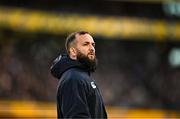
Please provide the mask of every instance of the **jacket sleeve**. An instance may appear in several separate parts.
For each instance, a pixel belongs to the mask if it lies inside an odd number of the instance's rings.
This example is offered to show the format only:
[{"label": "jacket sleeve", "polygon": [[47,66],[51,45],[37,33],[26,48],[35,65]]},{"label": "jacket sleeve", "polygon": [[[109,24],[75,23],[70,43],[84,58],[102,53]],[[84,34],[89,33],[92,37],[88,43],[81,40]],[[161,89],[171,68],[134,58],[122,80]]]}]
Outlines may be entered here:
[{"label": "jacket sleeve", "polygon": [[60,108],[63,114],[64,118],[91,118],[87,101],[86,92],[86,88],[83,82],[82,81],[75,78],[76,79],[71,79],[62,83],[60,91],[61,95],[59,99],[57,100],[61,100],[61,106]]}]

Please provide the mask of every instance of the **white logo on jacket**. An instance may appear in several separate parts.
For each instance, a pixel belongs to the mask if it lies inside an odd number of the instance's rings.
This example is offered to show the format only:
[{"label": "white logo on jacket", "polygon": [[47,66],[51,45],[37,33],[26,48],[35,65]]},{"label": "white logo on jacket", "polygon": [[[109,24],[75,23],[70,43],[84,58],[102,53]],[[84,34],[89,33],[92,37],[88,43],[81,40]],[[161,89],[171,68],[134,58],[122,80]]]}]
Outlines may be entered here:
[{"label": "white logo on jacket", "polygon": [[91,82],[92,89],[93,87],[95,90],[96,86],[94,82],[93,82]]}]

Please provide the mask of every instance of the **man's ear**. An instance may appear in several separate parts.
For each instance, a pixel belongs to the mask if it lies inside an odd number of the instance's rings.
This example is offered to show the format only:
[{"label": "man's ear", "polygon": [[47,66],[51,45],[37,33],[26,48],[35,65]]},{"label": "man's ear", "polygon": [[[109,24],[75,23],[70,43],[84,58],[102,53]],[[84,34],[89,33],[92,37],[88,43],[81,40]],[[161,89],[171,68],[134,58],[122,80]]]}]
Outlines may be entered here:
[{"label": "man's ear", "polygon": [[70,48],[70,53],[73,57],[76,56],[77,52],[75,48],[73,47]]}]

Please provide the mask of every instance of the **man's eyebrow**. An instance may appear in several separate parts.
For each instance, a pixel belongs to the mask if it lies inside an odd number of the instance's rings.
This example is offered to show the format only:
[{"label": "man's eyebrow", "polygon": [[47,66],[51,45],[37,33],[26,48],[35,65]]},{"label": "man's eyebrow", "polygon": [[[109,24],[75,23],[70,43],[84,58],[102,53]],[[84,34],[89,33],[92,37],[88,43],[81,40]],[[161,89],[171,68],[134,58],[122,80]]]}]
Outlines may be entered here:
[{"label": "man's eyebrow", "polygon": [[96,42],[84,41],[84,43],[94,43]]}]

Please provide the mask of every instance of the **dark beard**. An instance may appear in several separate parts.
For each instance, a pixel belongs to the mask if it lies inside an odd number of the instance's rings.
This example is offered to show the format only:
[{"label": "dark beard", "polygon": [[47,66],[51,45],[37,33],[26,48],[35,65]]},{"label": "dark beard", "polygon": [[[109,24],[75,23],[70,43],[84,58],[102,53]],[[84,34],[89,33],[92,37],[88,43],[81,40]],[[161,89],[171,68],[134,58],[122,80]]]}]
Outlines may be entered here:
[{"label": "dark beard", "polygon": [[85,55],[80,52],[78,52],[77,56],[77,60],[84,65],[86,66],[84,67],[87,67],[90,72],[94,72],[96,70],[97,66],[97,60],[95,56],[94,60],[90,60],[88,57],[88,56]]}]

